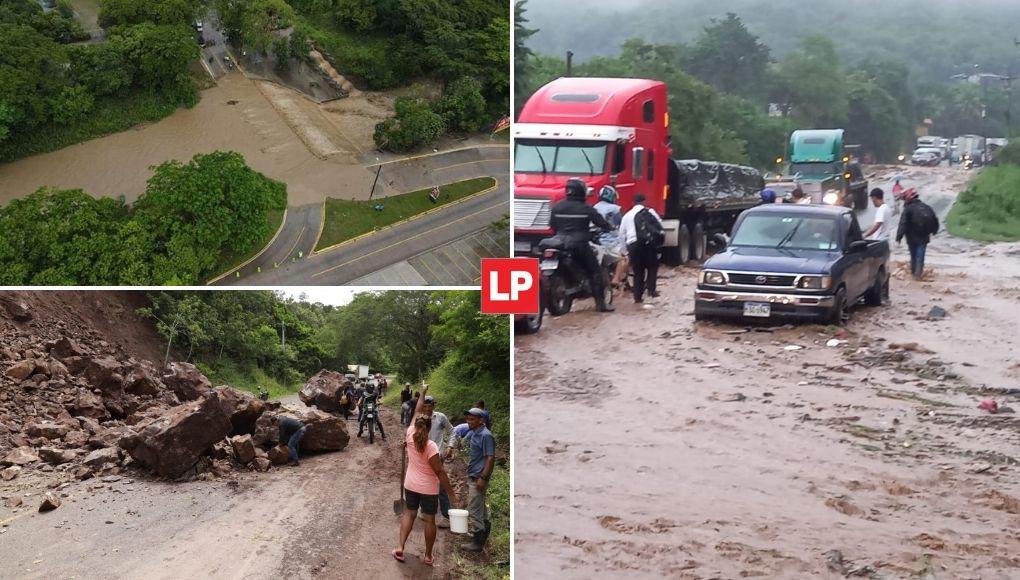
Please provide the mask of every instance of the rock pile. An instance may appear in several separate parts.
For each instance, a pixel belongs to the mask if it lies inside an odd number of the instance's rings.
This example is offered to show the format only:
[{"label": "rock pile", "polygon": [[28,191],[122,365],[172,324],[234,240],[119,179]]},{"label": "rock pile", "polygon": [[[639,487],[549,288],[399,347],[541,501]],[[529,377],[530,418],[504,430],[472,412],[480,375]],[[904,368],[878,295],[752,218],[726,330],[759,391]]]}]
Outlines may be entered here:
[{"label": "rock pile", "polygon": [[[0,484],[23,476],[30,470],[79,479],[116,474],[128,466],[140,466],[166,478],[222,476],[235,469],[267,470],[287,449],[273,450],[279,436],[272,418],[285,411],[304,419],[310,427],[301,447],[307,450],[341,450],[350,440],[343,420],[315,409],[289,411],[228,386],[214,386],[193,364],[172,362],[162,370],[149,361],[137,360],[110,344],[93,328],[35,312],[14,298],[0,299],[0,364]],[[325,394],[336,379],[326,371],[319,373],[321,392]],[[57,509],[60,499],[48,503],[45,509]]]}]

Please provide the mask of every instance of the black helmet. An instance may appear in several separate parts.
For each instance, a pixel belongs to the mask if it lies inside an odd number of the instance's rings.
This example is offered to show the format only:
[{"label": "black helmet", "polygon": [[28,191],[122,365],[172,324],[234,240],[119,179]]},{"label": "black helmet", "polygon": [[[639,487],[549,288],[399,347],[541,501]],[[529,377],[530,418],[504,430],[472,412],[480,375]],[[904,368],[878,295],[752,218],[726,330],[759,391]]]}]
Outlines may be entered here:
[{"label": "black helmet", "polygon": [[567,181],[565,188],[567,199],[577,201],[584,201],[586,198],[588,189],[586,183],[582,180],[578,178],[572,178]]}]

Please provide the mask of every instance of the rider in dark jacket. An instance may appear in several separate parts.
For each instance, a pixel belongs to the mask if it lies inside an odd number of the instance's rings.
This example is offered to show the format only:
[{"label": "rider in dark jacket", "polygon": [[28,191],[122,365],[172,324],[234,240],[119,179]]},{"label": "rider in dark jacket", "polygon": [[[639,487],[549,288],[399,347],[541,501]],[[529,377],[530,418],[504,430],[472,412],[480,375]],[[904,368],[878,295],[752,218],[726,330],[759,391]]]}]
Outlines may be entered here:
[{"label": "rider in dark jacket", "polygon": [[552,207],[550,224],[557,236],[564,238],[567,243],[567,249],[575,258],[585,271],[594,295],[598,312],[608,312],[614,310],[612,306],[606,304],[603,280],[600,274],[600,268],[594,253],[589,244],[591,223],[606,231],[612,231],[613,228],[593,206],[588,205],[585,201],[587,194],[587,186],[584,181],[575,178],[568,180],[566,187],[566,199]]}]

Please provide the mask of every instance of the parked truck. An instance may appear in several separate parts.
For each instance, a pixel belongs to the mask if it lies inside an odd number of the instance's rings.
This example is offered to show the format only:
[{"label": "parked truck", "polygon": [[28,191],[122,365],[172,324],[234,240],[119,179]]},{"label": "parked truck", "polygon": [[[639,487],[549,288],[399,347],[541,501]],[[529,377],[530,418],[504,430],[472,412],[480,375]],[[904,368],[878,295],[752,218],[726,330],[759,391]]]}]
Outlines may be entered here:
[{"label": "parked truck", "polygon": [[550,227],[551,206],[563,199],[566,180],[577,176],[589,185],[589,203],[595,204],[600,187],[613,184],[619,194],[618,202],[626,212],[633,206],[633,196],[639,193],[646,195],[646,204],[661,214],[666,235],[662,259],[668,264],[678,265],[692,259],[703,260],[707,241],[714,232],[728,232],[739,212],[758,203],[763,180],[753,169],[701,161],[679,161],[672,159],[666,84],[655,80],[614,78],[560,78],[539,89],[526,103],[512,132],[515,139],[514,211],[515,255],[538,255],[538,242],[554,233]]},{"label": "parked truck", "polygon": [[828,205],[841,205],[859,210],[867,208],[868,183],[858,162],[854,160],[844,146],[844,131],[840,129],[812,129],[793,131],[789,141],[789,165],[787,172],[793,176],[804,192],[811,196],[813,203],[820,203]]},{"label": "parked truck", "polygon": [[355,374],[358,379],[366,379],[370,377],[370,369],[368,365],[361,365],[353,364],[348,366],[348,372]]}]

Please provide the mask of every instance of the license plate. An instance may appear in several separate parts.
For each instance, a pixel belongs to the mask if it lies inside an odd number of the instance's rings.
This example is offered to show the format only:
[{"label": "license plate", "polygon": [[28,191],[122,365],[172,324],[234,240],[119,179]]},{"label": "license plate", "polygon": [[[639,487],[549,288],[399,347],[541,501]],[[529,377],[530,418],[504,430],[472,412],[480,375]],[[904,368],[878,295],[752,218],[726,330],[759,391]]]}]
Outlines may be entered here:
[{"label": "license plate", "polygon": [[743,315],[749,317],[770,317],[771,311],[771,305],[768,303],[746,302],[744,304]]},{"label": "license plate", "polygon": [[541,270],[557,270],[559,263],[559,261],[555,259],[545,259],[547,260],[542,260],[540,266]]},{"label": "license plate", "polygon": [[514,241],[514,248],[515,254],[530,254],[531,250],[531,243],[527,241]]}]

